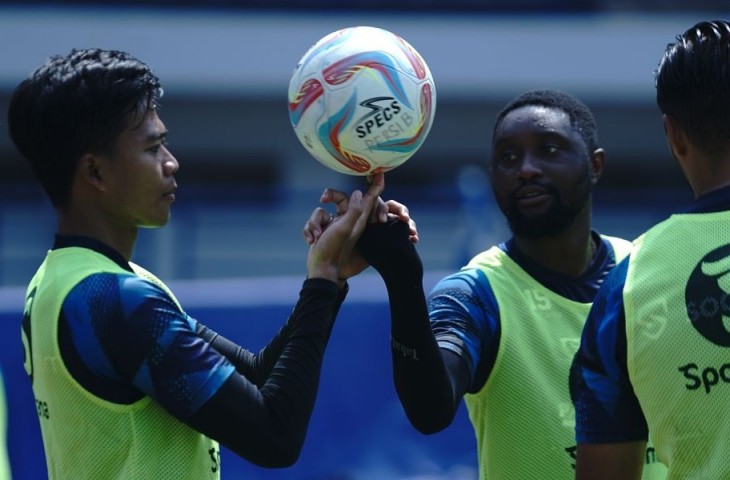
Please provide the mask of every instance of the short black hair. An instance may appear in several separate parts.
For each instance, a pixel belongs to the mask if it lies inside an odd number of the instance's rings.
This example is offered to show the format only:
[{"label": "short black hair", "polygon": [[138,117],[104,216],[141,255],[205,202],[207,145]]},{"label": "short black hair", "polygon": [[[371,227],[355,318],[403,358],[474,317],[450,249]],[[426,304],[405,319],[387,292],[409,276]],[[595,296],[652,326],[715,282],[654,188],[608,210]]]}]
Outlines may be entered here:
[{"label": "short black hair", "polygon": [[158,79],[146,65],[124,51],[93,49],[74,49],[65,56],[52,56],[17,86],[11,98],[8,113],[9,134],[20,154],[28,161],[54,206],[62,206],[69,202],[75,168],[82,155],[89,152],[98,153],[111,152],[119,135],[129,126],[129,122],[138,118],[149,110],[156,108],[163,93]]},{"label": "short black hair", "polygon": [[730,148],[730,24],[725,20],[699,22],[677,37],[675,42],[668,45],[655,72],[656,100],[661,112],[671,118],[685,132],[692,143],[700,150],[711,155],[715,155],[727,152]]},{"label": "short black hair", "polygon": [[581,100],[570,94],[559,90],[539,89],[523,93],[512,100],[497,114],[493,131],[494,134],[505,116],[512,111],[525,106],[540,106],[558,109],[569,115],[573,127],[580,133],[589,154],[598,149],[597,125],[592,112]]}]

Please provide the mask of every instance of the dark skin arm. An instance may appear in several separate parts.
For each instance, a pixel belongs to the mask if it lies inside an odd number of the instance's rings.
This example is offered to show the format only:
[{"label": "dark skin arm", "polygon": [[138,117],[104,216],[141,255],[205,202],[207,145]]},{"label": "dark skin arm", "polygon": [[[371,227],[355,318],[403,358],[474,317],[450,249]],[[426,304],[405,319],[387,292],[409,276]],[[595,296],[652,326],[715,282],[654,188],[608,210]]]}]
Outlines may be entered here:
[{"label": "dark skin arm", "polygon": [[646,441],[605,444],[577,444],[576,480],[612,480],[616,479],[627,480],[640,480],[643,471],[646,449]]}]

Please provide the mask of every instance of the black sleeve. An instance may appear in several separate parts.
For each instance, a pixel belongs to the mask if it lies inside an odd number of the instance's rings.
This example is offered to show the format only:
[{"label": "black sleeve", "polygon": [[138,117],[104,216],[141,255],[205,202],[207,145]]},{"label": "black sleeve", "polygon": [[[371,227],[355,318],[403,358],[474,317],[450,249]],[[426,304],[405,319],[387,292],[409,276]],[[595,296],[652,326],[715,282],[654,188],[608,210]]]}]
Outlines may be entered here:
[{"label": "black sleeve", "polygon": [[324,279],[308,279],[304,283],[299,300],[287,322],[267,346],[256,355],[200,326],[199,331],[204,338],[208,339],[213,347],[233,362],[237,370],[223,385],[217,393],[186,421],[190,426],[216,440],[244,458],[258,465],[268,467],[284,467],[292,465],[300,454],[316,397],[324,352],[337,313],[344,297],[335,284]]},{"label": "black sleeve", "polygon": [[431,329],[423,283],[423,266],[415,247],[408,239],[408,225],[396,220],[383,224],[369,224],[358,243],[357,247],[367,262],[381,274],[387,289],[391,315],[391,345],[395,388],[407,416],[416,429],[424,433],[435,433],[450,425],[469,383],[469,370],[463,359],[447,350],[440,349]]},{"label": "black sleeve", "polygon": [[[291,318],[270,341],[265,347],[255,354],[200,323],[197,327],[197,333],[207,342],[234,365],[237,371],[257,387],[263,386],[277,361],[295,324]],[[334,320],[349,290],[347,283],[344,289],[340,291],[333,315]],[[330,322],[330,332],[334,323]]]}]

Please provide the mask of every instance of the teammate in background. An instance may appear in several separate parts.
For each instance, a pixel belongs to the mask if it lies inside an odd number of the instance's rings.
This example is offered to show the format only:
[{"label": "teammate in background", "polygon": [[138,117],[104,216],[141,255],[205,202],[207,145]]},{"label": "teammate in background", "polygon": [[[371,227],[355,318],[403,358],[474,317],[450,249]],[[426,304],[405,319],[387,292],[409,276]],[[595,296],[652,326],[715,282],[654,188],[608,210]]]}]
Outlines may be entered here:
[{"label": "teammate in background", "polygon": [[265,348],[254,354],[209,330],[188,316],[164,283],[131,261],[139,227],[159,227],[167,223],[177,187],[175,177],[179,164],[166,145],[167,131],[157,112],[162,89],[157,78],[145,64],[123,52],[87,48],[49,59],[18,86],[12,95],[8,115],[10,135],[21,154],[28,160],[58,214],[56,242],[28,286],[22,329],[26,369],[32,382],[50,478],[203,479],[220,477],[219,442],[249,461],[265,467],[287,467],[298,459],[315,401],[323,355],[336,316],[347,291],[346,279],[367,266],[350,253],[370,214],[386,217],[378,196],[384,186],[382,174],[372,178],[366,195],[357,190],[337,208],[337,218],[320,218],[327,228],[310,247],[306,262],[307,272],[297,303],[285,324]]},{"label": "teammate in background", "polygon": [[730,427],[730,331],[727,320],[730,315],[730,104],[730,23],[726,21],[698,22],[668,46],[656,70],[657,103],[661,113],[671,153],[678,162],[696,198],[687,210],[677,213],[648,230],[635,241],[630,256],[620,263],[603,284],[588,318],[571,375],[571,388],[575,404],[579,479],[632,479],[640,477],[647,438],[653,442],[658,460],[667,465],[669,479],[730,479],[730,460],[727,444]]},{"label": "teammate in background", "polygon": [[0,372],[0,480],[12,480],[11,471],[7,448],[7,405],[5,393],[5,385],[1,369]]},{"label": "teammate in background", "polygon": [[463,269],[439,281],[427,299],[422,287],[423,265],[402,223],[392,222],[367,227],[356,248],[383,277],[390,301],[392,356],[396,391],[411,423],[424,434],[436,433],[450,425],[463,397],[477,437],[480,479],[569,479],[575,475],[574,417],[567,386],[569,369],[590,304],[602,280],[629,249],[628,241],[602,235],[592,229],[591,193],[604,169],[605,154],[598,144],[595,119],[589,109],[575,97],[559,91],[537,89],[514,98],[497,116],[492,139],[492,159],[489,171],[493,192],[513,234],[511,238],[475,256]]}]

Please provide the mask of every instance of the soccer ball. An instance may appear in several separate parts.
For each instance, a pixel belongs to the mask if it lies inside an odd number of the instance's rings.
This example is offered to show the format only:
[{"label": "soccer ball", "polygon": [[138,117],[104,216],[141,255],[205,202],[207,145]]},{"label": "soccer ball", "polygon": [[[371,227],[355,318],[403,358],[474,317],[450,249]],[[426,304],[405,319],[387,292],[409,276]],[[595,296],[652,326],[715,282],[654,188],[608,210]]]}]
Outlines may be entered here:
[{"label": "soccer ball", "polygon": [[319,162],[340,173],[362,176],[390,170],[404,163],[420,148],[430,131],[435,114],[436,96],[435,86],[429,68],[418,52],[402,38],[384,29],[367,26],[356,26],[335,31],[318,40],[300,59],[291,77],[288,93],[289,117],[297,137],[304,146]]}]

